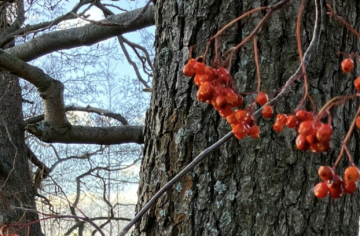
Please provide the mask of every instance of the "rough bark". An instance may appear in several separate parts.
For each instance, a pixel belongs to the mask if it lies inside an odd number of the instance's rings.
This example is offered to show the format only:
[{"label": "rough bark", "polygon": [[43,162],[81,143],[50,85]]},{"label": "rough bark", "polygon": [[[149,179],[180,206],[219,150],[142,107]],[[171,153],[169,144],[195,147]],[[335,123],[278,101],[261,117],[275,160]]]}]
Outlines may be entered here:
[{"label": "rough bark", "polygon": [[[259,139],[231,140],[210,156],[171,190],[167,192],[136,226],[133,235],[346,235],[358,235],[359,191],[336,200],[327,199],[319,200],[314,197],[313,186],[319,181],[317,170],[320,165],[332,165],[339,153],[341,142],[345,135],[358,105],[359,101],[350,101],[344,105],[332,110],[334,133],[330,151],[321,154],[297,151],[294,144],[295,132],[287,129],[277,135],[272,129],[273,120],[259,120],[261,135]],[[138,210],[149,200],[154,193],[203,150],[230,131],[230,127],[210,106],[196,102],[196,88],[191,79],[182,74],[182,68],[188,57],[190,46],[197,44],[195,54],[199,57],[204,51],[207,40],[223,26],[244,12],[257,7],[269,4],[275,1],[236,1],[232,0],[216,1],[175,1],[157,0],[155,17],[157,26],[156,53],[152,101],[147,116],[145,131],[145,154],[141,168]],[[307,70],[311,94],[318,108],[333,96],[354,93],[352,84],[355,74],[342,74],[340,66],[343,56],[337,52],[357,52],[360,44],[358,39],[336,20],[326,15],[325,1],[322,1],[322,32],[319,46]],[[299,59],[296,42],[296,19],[301,1],[291,1],[288,5],[274,14],[258,35],[259,55],[263,90],[273,94],[280,88],[299,65]],[[247,43],[236,56],[231,73],[240,92],[256,91],[256,75],[252,43]],[[247,36],[266,13],[260,11],[224,32],[219,44],[219,51],[224,52]],[[331,2],[336,11],[359,30],[359,6],[352,1],[335,0]],[[302,83],[295,83],[292,91],[275,109],[277,113],[291,113],[301,99],[303,92]],[[314,2],[310,0],[306,6],[302,23],[302,36],[303,48],[309,44],[314,24]],[[348,145],[358,165],[359,147],[359,132],[355,131]],[[345,159],[336,170],[340,174],[348,163]],[[215,55],[212,49],[210,59]]]}]

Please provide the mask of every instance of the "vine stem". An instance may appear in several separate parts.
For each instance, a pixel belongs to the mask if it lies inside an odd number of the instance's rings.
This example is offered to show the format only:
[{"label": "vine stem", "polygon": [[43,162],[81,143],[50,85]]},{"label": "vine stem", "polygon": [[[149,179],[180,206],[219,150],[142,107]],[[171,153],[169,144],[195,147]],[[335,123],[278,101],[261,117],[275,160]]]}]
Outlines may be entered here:
[{"label": "vine stem", "polygon": [[[150,200],[138,213],[121,231],[117,236],[124,236],[139,219],[155,204],[157,200],[181,178],[185,175],[204,159],[211,153],[225,143],[232,137],[234,133],[230,132],[211,146],[206,149],[199,155],[181,171],[172,179],[161,188]],[[305,66],[307,65],[313,52],[315,51],[320,36],[321,14],[321,7],[320,0],[315,0],[316,12],[315,24],[313,32],[313,36],[309,46],[306,51],[304,55],[304,62]],[[279,100],[284,97],[285,91],[289,86],[288,85],[297,80],[302,73],[302,65],[300,65],[295,74],[291,76],[280,93],[270,101],[266,104],[275,104]],[[282,6],[290,0],[284,0],[275,5],[274,8],[278,8]],[[260,116],[264,106],[254,113],[253,117]]]}]

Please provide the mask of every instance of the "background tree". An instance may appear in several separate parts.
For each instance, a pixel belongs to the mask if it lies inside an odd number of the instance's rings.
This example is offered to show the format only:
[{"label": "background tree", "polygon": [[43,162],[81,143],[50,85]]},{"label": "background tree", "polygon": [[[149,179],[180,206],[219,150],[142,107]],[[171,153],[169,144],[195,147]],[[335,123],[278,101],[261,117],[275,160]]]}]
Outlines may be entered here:
[{"label": "background tree", "polygon": [[[130,11],[124,11],[117,3],[107,4],[100,1],[83,1],[68,3],[61,1],[0,1],[1,18],[0,53],[1,80],[0,87],[0,148],[0,185],[0,226],[3,234],[42,235],[39,222],[39,212],[41,222],[47,219],[46,235],[64,234],[71,235],[76,231],[79,236],[83,235],[88,224],[92,225],[91,230],[93,234],[99,231],[112,233],[102,228],[114,221],[128,221],[130,216],[119,213],[129,206],[116,194],[111,194],[110,188],[118,192],[127,183],[137,183],[137,177],[130,170],[141,159],[139,146],[125,145],[127,143],[143,143],[142,118],[147,96],[141,89],[152,90],[148,84],[151,80],[152,56],[147,50],[151,41],[145,38],[151,36],[145,31],[141,32],[146,43],[142,46],[130,41],[122,34],[145,28],[154,24],[153,7],[147,3],[145,7]],[[130,61],[136,71],[137,82],[129,77],[119,79],[118,67],[114,66],[114,61]],[[106,211],[98,211],[93,208],[86,212],[86,198],[102,206]],[[97,21],[88,17],[95,8],[107,19]],[[127,54],[123,56],[121,51],[133,50],[138,58],[137,62]],[[36,211],[35,199],[41,208]],[[113,41],[104,41],[117,36]],[[85,144],[99,144],[97,147]],[[88,113],[82,115],[79,111]],[[24,79],[19,82],[19,77]]]},{"label": "background tree", "polygon": [[[272,130],[273,121],[262,119],[258,121],[261,131],[260,139],[230,140],[210,155],[156,202],[156,206],[143,216],[137,225],[133,235],[358,235],[359,192],[334,200],[319,200],[314,197],[313,187],[318,181],[317,169],[321,165],[332,165],[340,151],[341,144],[359,105],[358,100],[352,100],[332,110],[334,132],[330,151],[323,153],[299,152],[294,145],[295,133],[288,129],[278,134]],[[153,91],[145,129],[145,155],[141,167],[138,212],[156,192],[196,156],[231,130],[230,126],[215,111],[211,105],[197,102],[196,95],[197,87],[193,84],[192,79],[183,75],[182,70],[189,56],[189,46],[197,45],[191,57],[204,55],[207,40],[233,19],[250,10],[277,1],[202,1],[180,2],[158,0],[155,5],[156,33]],[[325,1],[319,1],[322,7],[320,40],[307,69],[309,91],[318,109],[334,96],[354,94],[352,82],[357,70],[349,75],[341,72],[340,64],[344,56],[338,52],[358,52],[359,39],[335,18],[326,15]],[[301,1],[292,1],[274,13],[266,22],[257,36],[262,84],[262,90],[274,95],[300,65],[296,36],[296,23]],[[240,48],[232,63],[231,73],[239,93],[256,91],[256,70],[254,62],[253,43],[249,42]],[[220,36],[217,50],[222,54],[237,44],[251,32],[267,12],[260,11],[229,28]],[[314,1],[307,1],[301,23],[301,39],[304,49],[310,44],[315,20]],[[275,106],[275,113],[291,113],[303,97],[303,84],[296,82],[287,96]],[[358,30],[359,16],[353,1],[331,1],[336,12]],[[358,165],[359,147],[359,134],[356,130],[347,144]],[[215,50],[209,50],[207,61],[211,65]],[[349,163],[344,160],[336,170],[340,173]],[[245,100],[252,101],[254,96],[248,95]]]}]

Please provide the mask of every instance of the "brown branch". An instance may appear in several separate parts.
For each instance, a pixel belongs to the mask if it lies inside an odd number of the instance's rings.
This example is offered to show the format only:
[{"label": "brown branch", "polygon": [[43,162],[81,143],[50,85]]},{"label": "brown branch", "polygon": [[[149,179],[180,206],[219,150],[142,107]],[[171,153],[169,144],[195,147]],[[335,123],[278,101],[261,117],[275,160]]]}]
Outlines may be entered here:
[{"label": "brown branch", "polygon": [[[82,107],[76,106],[66,106],[65,108],[65,112],[72,111],[81,111],[85,112],[94,113],[115,119],[119,121],[124,125],[129,125],[128,121],[120,114],[109,111],[104,109],[91,107],[91,106]],[[44,115],[37,115],[39,116],[32,117],[28,119],[25,120],[25,124],[33,124],[41,121],[44,120]]]},{"label": "brown branch", "polygon": [[26,26],[16,30],[10,29],[3,32],[0,37],[0,47],[2,47],[7,43],[17,37],[39,32],[50,28],[66,20],[76,19],[71,13],[72,12],[76,13],[83,5],[87,4],[92,2],[92,0],[84,0],[86,1],[81,1],[69,12],[53,20],[33,25],[26,25]]},{"label": "brown branch", "polygon": [[25,61],[29,61],[50,53],[60,50],[73,48],[83,46],[88,46],[118,35],[130,32],[151,26],[155,24],[154,14],[155,10],[153,5],[146,8],[138,9],[109,17],[101,22],[108,24],[112,23],[123,24],[123,26],[108,26],[106,27],[95,24],[90,24],[80,27],[52,32],[43,34],[35,38],[30,41],[6,50],[10,54]]}]

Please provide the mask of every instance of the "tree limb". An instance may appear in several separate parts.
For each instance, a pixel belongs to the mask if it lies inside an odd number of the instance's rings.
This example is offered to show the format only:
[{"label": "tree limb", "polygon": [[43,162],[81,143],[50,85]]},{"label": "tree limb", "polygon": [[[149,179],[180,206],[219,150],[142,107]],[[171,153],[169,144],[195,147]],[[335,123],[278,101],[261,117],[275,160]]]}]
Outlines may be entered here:
[{"label": "tree limb", "polygon": [[50,143],[85,144],[100,144],[109,145],[113,144],[134,143],[142,144],[144,142],[143,135],[143,126],[132,126],[98,127],[76,126],[60,127],[63,129],[54,130],[54,128],[46,124],[41,126],[34,124],[29,124],[26,126],[26,130],[33,134],[44,142]]},{"label": "tree limb", "polygon": [[45,142],[74,143],[100,144],[143,143],[143,126],[105,127],[95,127],[71,126],[65,115],[63,92],[64,88],[63,84],[59,81],[53,79],[40,69],[29,64],[13,56],[6,53],[0,48],[0,67],[11,72],[11,73],[23,78],[36,86],[39,91],[43,101],[44,107],[44,119],[45,123],[40,125],[30,124],[26,126],[26,130],[33,134]]},{"label": "tree limb", "polygon": [[[91,106],[82,107],[74,106],[66,106],[65,109],[66,113],[68,111],[81,111],[85,112],[94,113],[108,117],[115,119],[119,121],[124,125],[129,125],[128,121],[120,114],[109,111],[104,109],[91,107]],[[44,120],[44,115],[37,115],[39,116],[32,117],[26,120],[25,119],[25,124],[33,124],[41,121]]]},{"label": "tree limb", "polygon": [[24,35],[31,33],[33,33],[38,30],[44,30],[56,25],[66,20],[75,19],[76,17],[70,13],[72,12],[77,13],[78,10],[84,5],[92,2],[92,0],[88,0],[84,1],[81,1],[69,12],[53,20],[33,25],[26,25],[26,26],[19,29],[12,29],[11,27],[2,33],[0,37],[0,47],[2,47],[7,43],[12,40],[17,36]]},{"label": "tree limb", "polygon": [[[150,5],[147,9],[141,16],[141,18],[133,22],[133,19],[137,18],[142,11],[143,8],[130,11],[109,17],[101,22],[108,24],[114,23],[119,25],[116,26],[100,26],[96,24],[90,24],[80,27],[43,34],[35,38],[30,41],[6,50],[6,52],[25,61],[29,61],[37,58],[52,52],[64,49],[69,49],[81,46],[88,46],[118,35],[130,32],[150,26],[155,24],[154,13],[154,6]],[[128,22],[132,22],[132,24],[127,25]],[[125,25],[122,28],[120,25],[121,24]]]}]

